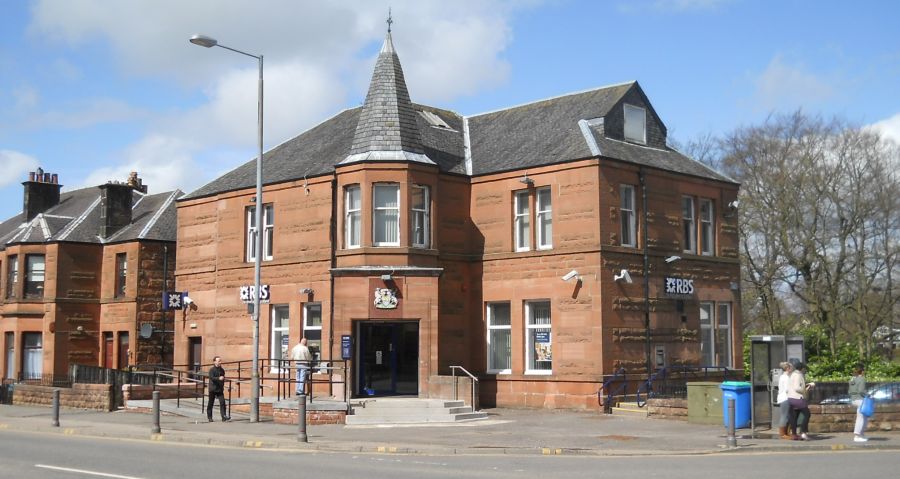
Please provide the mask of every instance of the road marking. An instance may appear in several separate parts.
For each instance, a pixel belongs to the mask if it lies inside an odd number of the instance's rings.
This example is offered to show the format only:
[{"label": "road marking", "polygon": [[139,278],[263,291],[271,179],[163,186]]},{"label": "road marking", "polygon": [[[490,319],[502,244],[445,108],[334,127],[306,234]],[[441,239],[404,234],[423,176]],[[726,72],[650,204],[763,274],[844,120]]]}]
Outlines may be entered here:
[{"label": "road marking", "polygon": [[134,476],[129,476],[106,473],[70,468],[60,467],[47,465],[37,464],[36,463],[35,467],[39,468],[55,470],[67,472],[77,473],[102,477],[114,478],[119,479],[142,479]]}]

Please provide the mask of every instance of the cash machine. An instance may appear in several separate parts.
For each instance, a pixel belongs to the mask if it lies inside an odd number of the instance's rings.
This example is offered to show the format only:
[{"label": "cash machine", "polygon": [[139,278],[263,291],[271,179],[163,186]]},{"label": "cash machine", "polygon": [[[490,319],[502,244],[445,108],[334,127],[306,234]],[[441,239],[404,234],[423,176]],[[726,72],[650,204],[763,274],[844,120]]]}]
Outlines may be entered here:
[{"label": "cash machine", "polygon": [[750,336],[751,396],[751,430],[755,432],[757,425],[765,424],[772,428],[773,419],[778,417],[779,411],[776,403],[778,380],[781,373],[780,363],[795,358],[805,363],[804,340],[803,336],[761,335]]}]

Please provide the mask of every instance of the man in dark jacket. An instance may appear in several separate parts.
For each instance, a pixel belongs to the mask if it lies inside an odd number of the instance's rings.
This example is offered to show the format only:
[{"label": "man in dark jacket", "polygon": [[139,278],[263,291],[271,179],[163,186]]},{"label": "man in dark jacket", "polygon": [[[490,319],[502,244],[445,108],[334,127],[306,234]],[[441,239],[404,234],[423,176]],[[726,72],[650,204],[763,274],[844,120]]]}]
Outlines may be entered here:
[{"label": "man in dark jacket", "polygon": [[212,413],[214,400],[218,397],[222,421],[229,421],[230,417],[226,415],[226,408],[224,394],[225,372],[221,365],[221,356],[214,356],[214,365],[209,369],[207,416],[209,422],[213,422]]}]

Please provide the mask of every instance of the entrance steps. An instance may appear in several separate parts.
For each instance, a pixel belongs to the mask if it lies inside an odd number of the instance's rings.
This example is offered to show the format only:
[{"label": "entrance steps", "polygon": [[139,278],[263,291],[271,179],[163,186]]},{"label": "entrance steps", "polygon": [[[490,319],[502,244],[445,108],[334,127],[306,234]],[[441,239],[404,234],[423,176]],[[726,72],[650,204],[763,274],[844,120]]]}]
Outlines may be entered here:
[{"label": "entrance steps", "polygon": [[480,411],[474,411],[461,400],[426,399],[414,398],[378,398],[355,400],[351,402],[352,414],[346,417],[346,425],[401,424],[449,423],[487,419],[487,413]]},{"label": "entrance steps", "polygon": [[612,407],[612,414],[614,415],[634,417],[648,417],[648,411],[646,405],[643,408],[639,407],[637,402],[618,402],[616,406]]}]

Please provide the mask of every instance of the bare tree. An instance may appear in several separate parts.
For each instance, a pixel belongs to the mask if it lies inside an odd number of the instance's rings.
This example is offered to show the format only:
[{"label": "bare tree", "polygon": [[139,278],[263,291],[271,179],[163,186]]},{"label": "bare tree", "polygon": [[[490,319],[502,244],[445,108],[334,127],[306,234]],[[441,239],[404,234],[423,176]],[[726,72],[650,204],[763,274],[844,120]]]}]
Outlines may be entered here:
[{"label": "bare tree", "polygon": [[[770,116],[762,125],[738,129],[717,142],[715,150],[699,148],[703,152],[715,151],[723,170],[741,183],[740,214],[742,262],[747,314],[772,334],[788,332],[796,326],[789,321],[796,312],[828,334],[830,350],[836,351],[840,340],[852,340],[866,355],[871,353],[873,332],[880,326],[890,325],[899,299],[892,280],[897,272],[899,221],[897,204],[900,191],[897,174],[898,147],[874,134],[836,120],[827,120],[798,111],[790,115]],[[785,310],[793,299],[801,305],[798,311]]]}]

